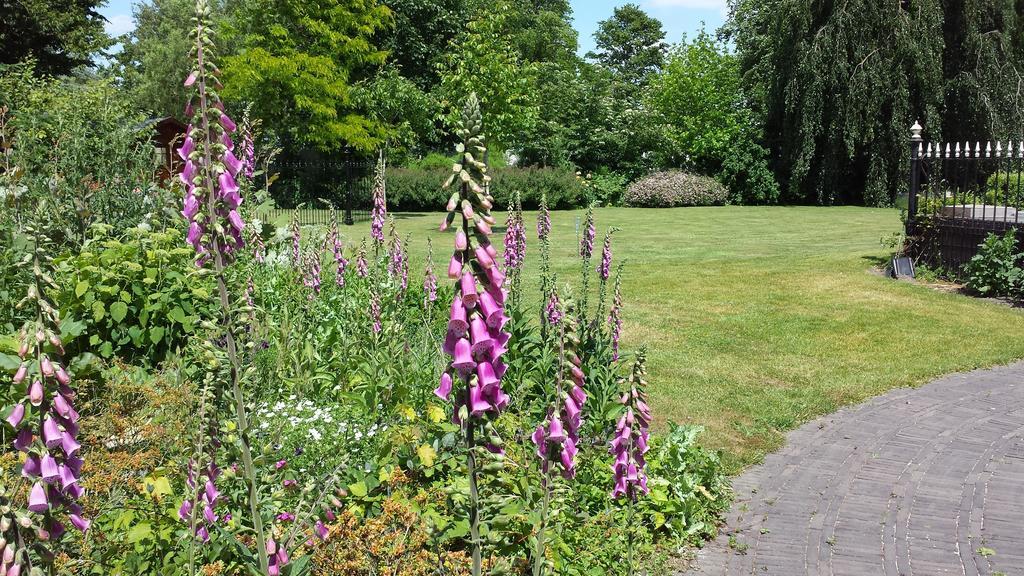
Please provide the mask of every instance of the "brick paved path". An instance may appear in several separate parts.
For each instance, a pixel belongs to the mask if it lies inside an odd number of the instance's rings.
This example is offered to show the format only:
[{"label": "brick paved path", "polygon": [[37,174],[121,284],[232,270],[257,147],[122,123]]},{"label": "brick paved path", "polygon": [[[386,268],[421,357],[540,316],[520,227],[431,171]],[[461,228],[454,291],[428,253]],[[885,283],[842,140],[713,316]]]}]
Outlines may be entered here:
[{"label": "brick paved path", "polygon": [[736,499],[722,534],[699,552],[693,572],[702,575],[847,576],[1024,575],[1024,362],[1005,367],[948,376],[916,389],[900,389],[812,422],[789,434],[787,446],[735,480]]}]

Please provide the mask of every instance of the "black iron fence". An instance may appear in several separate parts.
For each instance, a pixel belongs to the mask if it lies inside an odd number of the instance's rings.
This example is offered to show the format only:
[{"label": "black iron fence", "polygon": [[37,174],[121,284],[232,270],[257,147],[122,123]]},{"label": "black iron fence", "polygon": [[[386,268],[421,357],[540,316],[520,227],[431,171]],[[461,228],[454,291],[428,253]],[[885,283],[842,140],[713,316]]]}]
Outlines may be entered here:
[{"label": "black iron fence", "polygon": [[299,216],[311,221],[302,224],[326,224],[327,210],[333,207],[339,212],[341,222],[348,225],[361,221],[369,220],[372,203],[372,192],[375,163],[369,160],[339,160],[335,161],[289,161],[277,162],[271,165],[270,173],[279,175],[271,188],[274,199],[282,208],[290,210],[300,206]]},{"label": "black iron fence", "polygon": [[922,127],[916,123],[911,130],[910,190],[907,205],[907,236],[922,238],[931,247],[922,256],[952,268],[959,267],[971,258],[988,233],[1024,228],[1024,141],[930,142],[921,137]]}]

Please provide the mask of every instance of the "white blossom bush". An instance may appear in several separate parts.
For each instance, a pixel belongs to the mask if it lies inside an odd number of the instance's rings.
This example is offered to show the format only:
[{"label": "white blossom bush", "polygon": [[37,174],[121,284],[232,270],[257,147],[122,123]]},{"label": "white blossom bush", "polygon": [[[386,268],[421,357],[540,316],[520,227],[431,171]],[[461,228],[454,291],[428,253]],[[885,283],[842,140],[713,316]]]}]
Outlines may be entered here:
[{"label": "white blossom bush", "polygon": [[650,174],[632,183],[627,190],[625,197],[626,205],[632,207],[665,208],[670,207],[723,205],[728,203],[729,193],[725,187],[713,178],[689,173],[677,170],[669,170]]}]

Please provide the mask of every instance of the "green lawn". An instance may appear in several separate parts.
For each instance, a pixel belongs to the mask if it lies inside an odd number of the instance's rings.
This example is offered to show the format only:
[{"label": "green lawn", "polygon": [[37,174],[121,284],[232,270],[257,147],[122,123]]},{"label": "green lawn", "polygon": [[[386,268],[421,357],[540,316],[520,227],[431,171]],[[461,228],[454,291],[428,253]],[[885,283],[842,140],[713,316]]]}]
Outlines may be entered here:
[{"label": "green lawn", "polygon": [[[714,207],[654,210],[609,208],[597,210],[599,239],[609,225],[623,229],[615,235],[615,258],[628,260],[624,282],[626,347],[649,343],[651,396],[657,420],[699,423],[707,426],[706,444],[724,449],[730,469],[737,470],[779,447],[786,431],[808,420],[896,387],[920,384],[945,373],[1002,363],[1024,356],[1024,313],[1001,305],[888,279],[871,270],[887,255],[879,240],[901,227],[896,211],[889,209],[790,207]],[[560,279],[579,282],[575,222],[582,212],[554,213],[553,256]],[[437,265],[443,272],[451,237],[435,231],[441,215],[399,215],[399,231],[413,234],[414,260],[422,262],[422,237],[433,237]],[[531,213],[528,275],[535,283],[537,260]]]}]

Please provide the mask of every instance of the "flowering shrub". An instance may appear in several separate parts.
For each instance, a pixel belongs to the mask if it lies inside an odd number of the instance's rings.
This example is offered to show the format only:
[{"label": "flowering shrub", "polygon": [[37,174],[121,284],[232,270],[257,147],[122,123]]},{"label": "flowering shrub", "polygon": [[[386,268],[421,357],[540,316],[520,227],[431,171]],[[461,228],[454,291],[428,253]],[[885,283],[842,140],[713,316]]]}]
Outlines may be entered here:
[{"label": "flowering shrub", "polygon": [[728,190],[712,178],[674,170],[649,174],[632,183],[627,190],[625,196],[625,205],[634,207],[662,208],[666,207],[722,205],[727,203],[729,198]]}]

